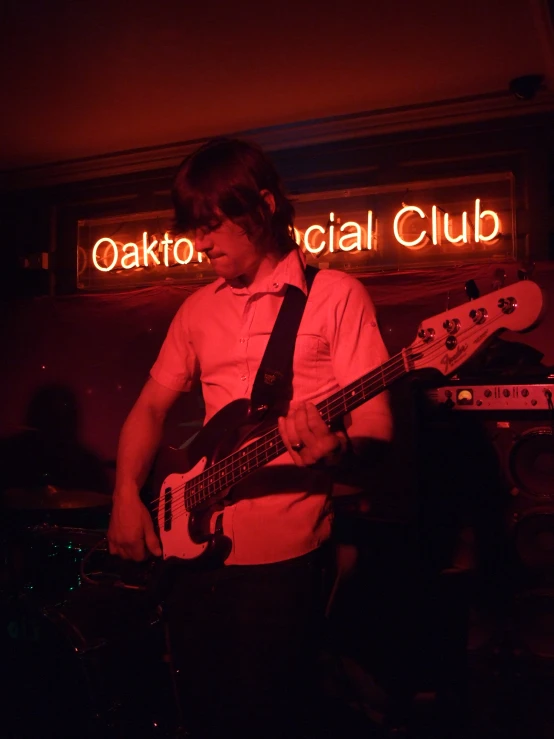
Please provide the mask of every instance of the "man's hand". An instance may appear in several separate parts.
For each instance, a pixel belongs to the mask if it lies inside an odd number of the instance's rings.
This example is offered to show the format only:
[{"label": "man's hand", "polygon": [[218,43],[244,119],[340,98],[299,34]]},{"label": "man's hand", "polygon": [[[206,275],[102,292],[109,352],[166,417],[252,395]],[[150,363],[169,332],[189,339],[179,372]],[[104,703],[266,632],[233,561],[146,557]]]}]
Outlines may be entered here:
[{"label": "man's hand", "polygon": [[107,536],[110,554],[137,561],[143,561],[151,554],[155,556],[161,556],[162,552],[159,540],[154,530],[152,519],[148,510],[138,497],[133,499],[120,500],[115,497]]},{"label": "man's hand", "polygon": [[284,443],[294,462],[299,466],[305,466],[314,464],[322,460],[333,463],[346,451],[348,444],[346,434],[339,432],[331,432],[323,420],[314,404],[310,403],[303,403],[288,412],[287,416],[278,418],[279,430]]}]

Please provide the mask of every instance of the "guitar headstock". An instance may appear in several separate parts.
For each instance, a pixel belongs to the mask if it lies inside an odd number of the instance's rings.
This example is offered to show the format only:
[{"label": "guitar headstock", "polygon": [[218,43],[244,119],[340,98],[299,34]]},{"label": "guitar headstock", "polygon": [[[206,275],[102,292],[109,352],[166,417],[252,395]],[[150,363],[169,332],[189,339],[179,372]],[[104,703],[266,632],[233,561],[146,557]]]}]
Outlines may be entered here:
[{"label": "guitar headstock", "polygon": [[494,335],[502,330],[523,331],[537,323],[541,315],[543,307],[543,293],[536,283],[526,280],[503,288],[423,321],[419,327],[416,339],[405,352],[405,358],[411,370],[427,368],[435,368],[445,375],[451,374],[475,353]]}]

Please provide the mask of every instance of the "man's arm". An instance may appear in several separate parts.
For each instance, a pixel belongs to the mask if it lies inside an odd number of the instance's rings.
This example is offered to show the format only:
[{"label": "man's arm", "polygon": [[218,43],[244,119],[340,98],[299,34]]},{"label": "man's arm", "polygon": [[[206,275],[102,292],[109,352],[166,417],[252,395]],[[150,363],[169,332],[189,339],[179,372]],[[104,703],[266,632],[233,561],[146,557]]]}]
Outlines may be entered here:
[{"label": "man's arm", "polygon": [[159,541],[154,531],[153,524],[149,511],[140,500],[140,491],[145,481],[160,443],[165,419],[169,410],[181,392],[167,388],[150,378],[145,385],[140,395],[129,414],[121,430],[118,448],[116,479],[108,537],[110,552],[127,559],[143,560],[149,552],[155,555],[162,554]]}]

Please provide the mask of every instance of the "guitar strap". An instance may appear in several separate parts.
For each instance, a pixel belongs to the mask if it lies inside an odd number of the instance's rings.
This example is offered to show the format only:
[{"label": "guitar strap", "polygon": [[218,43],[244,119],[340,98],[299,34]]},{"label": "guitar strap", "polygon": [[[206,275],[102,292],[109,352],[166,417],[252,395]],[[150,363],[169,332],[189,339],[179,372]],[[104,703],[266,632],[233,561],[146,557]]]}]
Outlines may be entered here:
[{"label": "guitar strap", "polygon": [[287,286],[284,298],[254,382],[251,398],[251,416],[256,421],[261,421],[269,409],[280,409],[284,412],[292,396],[293,358],[296,338],[299,326],[314,279],[318,272],[318,268],[308,265],[305,269],[307,293],[292,285]]}]

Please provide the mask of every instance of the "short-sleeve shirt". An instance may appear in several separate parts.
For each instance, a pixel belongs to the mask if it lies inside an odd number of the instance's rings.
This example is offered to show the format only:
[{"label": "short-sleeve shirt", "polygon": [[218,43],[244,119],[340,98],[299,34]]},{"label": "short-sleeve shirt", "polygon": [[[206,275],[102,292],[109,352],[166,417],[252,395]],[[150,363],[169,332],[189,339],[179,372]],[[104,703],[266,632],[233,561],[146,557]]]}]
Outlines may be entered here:
[{"label": "short-sleeve shirt", "polygon": [[[238,398],[249,398],[257,372],[288,285],[293,285],[306,292],[304,255],[294,249],[279,262],[270,276],[254,288],[235,288],[221,278],[189,295],[175,316],[150,375],[155,381],[172,390],[188,392],[196,380],[200,379],[206,411],[205,424],[224,406]],[[233,492],[230,504],[223,509],[223,531],[232,540],[232,549],[225,564],[251,564],[275,562],[299,556],[319,547],[330,536],[332,517],[330,499],[332,480],[329,472],[318,468],[295,466],[287,452],[247,477]],[[293,364],[293,394],[291,403],[309,401],[316,404],[386,361],[388,357],[377,323],[373,304],[364,286],[356,278],[338,271],[321,269],[314,281],[298,331]],[[390,426],[390,413],[386,397],[382,393],[357,410],[357,434],[364,435],[364,422],[368,429],[368,437],[379,423]]]}]

